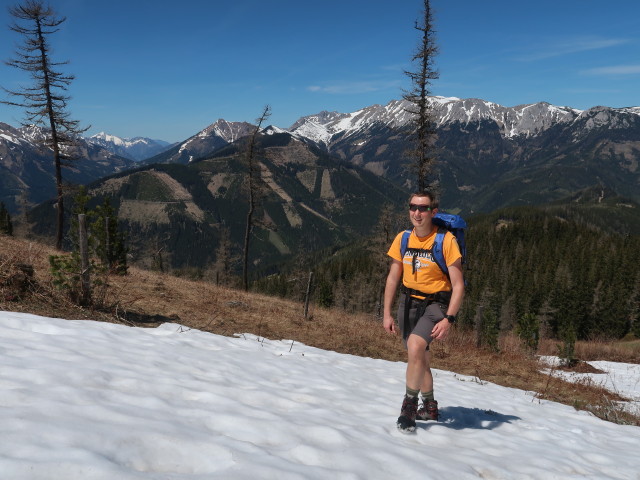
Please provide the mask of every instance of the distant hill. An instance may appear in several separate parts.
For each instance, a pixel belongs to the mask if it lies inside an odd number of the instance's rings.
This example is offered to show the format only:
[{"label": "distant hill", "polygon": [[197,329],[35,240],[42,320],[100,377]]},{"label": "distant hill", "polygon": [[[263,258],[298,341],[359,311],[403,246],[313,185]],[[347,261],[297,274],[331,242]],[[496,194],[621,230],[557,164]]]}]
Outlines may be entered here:
[{"label": "distant hill", "polygon": [[147,164],[162,163],[172,163],[187,164],[199,159],[210,156],[216,151],[248,135],[254,128],[251,124],[244,122],[230,122],[220,119],[186,140],[174,145],[170,148],[152,157],[146,159],[143,163]]}]

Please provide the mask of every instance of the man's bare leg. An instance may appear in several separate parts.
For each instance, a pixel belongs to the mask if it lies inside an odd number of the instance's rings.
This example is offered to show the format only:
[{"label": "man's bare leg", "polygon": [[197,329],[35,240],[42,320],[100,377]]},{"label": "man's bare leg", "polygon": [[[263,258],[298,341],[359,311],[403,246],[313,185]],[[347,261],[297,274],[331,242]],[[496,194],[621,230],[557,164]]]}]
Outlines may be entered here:
[{"label": "man's bare leg", "polygon": [[[427,344],[425,339],[416,335],[411,334],[408,339],[407,343],[408,353],[408,361],[406,373],[406,384],[408,388],[415,390],[423,390],[429,386],[430,391],[433,387],[433,380],[429,366],[430,364],[430,353],[426,350]],[[424,384],[426,380],[427,384]]]}]

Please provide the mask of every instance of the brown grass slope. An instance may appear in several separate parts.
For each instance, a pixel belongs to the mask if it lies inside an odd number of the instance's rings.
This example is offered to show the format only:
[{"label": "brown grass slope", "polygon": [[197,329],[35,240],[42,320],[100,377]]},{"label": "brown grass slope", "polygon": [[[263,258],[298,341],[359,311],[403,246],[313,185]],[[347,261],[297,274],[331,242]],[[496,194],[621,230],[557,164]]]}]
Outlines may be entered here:
[{"label": "brown grass slope", "polygon": [[[118,323],[133,326],[156,326],[163,322],[171,322],[221,335],[249,333],[272,339],[285,339],[336,352],[396,361],[405,361],[405,352],[398,337],[386,334],[373,315],[352,314],[336,309],[312,308],[310,317],[305,321],[301,304],[277,298],[220,287],[203,281],[194,281],[131,267],[127,276],[108,276],[106,287],[99,290],[95,295],[101,308],[83,308],[74,304],[54,286],[47,257],[58,253],[53,249],[37,242],[0,235],[0,309],[68,319],[87,319]],[[540,365],[536,358],[522,349],[517,339],[507,334],[501,341],[500,354],[475,347],[475,339],[468,333],[455,329],[447,341],[433,345],[433,367],[475,377],[477,381],[487,381],[536,393],[532,400],[547,399],[591,411],[603,419],[640,426],[640,420],[621,411],[614,403],[622,398],[588,382],[574,384],[540,373]],[[584,342],[577,345],[578,357],[590,360],[596,359],[640,363],[640,347],[608,342]],[[538,353],[555,354],[555,342],[546,341]],[[33,266],[33,277],[24,280],[25,265]]]}]

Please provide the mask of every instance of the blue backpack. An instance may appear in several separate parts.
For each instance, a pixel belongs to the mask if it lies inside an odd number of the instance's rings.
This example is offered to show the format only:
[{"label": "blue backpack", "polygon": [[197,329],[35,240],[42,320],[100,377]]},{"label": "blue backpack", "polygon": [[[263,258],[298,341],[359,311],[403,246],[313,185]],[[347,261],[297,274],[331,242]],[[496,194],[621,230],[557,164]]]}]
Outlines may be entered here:
[{"label": "blue backpack", "polygon": [[[447,277],[449,276],[448,268],[444,257],[443,248],[443,240],[447,231],[450,231],[456,238],[462,257],[462,263],[466,264],[466,245],[464,233],[467,225],[464,219],[458,215],[443,213],[437,213],[433,218],[433,222],[438,228],[432,251],[435,262]],[[403,258],[408,246],[409,238],[413,229],[408,229],[403,232],[401,243],[401,257]]]}]

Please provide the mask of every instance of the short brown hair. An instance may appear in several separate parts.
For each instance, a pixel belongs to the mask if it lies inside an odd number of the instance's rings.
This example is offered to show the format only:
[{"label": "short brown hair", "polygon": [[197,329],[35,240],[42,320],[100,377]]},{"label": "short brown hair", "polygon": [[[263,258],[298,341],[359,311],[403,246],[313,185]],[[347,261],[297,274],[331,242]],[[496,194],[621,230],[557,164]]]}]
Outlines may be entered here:
[{"label": "short brown hair", "polygon": [[432,192],[428,191],[424,191],[420,192],[417,192],[410,195],[409,200],[409,205],[414,197],[424,197],[429,198],[432,209],[438,208],[439,205],[435,195]]}]

